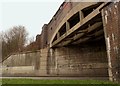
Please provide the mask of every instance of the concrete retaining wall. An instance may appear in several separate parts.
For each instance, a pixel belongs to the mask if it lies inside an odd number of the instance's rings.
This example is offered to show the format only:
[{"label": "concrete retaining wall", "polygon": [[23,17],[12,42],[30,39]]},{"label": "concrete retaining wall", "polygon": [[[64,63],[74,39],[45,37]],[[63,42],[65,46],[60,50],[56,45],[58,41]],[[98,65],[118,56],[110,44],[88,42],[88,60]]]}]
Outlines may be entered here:
[{"label": "concrete retaining wall", "polygon": [[2,75],[5,76],[35,76],[34,70],[34,66],[21,66],[17,67],[3,67],[2,70]]},{"label": "concrete retaining wall", "polygon": [[38,52],[28,52],[15,54],[11,55],[8,59],[7,57],[7,61],[6,59],[3,63],[4,66],[12,67],[17,66],[33,66],[37,63],[36,62],[37,57],[40,57],[40,51],[36,51]]},{"label": "concrete retaining wall", "polygon": [[34,71],[39,69],[38,65],[39,66],[40,59],[40,55],[41,51],[37,51],[35,52],[29,52],[14,54],[12,55],[3,62],[2,75],[5,76],[35,76],[36,72],[35,74],[36,71]]},{"label": "concrete retaining wall", "polygon": [[14,54],[12,55],[3,62],[3,68],[1,69],[2,71],[2,75],[5,76],[47,76],[47,63],[48,49],[46,48],[47,49],[42,49],[38,51],[33,52],[29,52]]},{"label": "concrete retaining wall", "polygon": [[49,48],[43,49],[42,49],[39,51],[32,53],[24,53],[16,55],[11,55],[7,60],[3,62],[4,67],[2,71],[3,71],[3,76],[73,76],[90,77],[107,77],[108,75],[108,69],[106,51],[105,45],[102,41],[94,44],[90,44],[79,46],[73,46],[63,47],[52,49],[47,49]]}]

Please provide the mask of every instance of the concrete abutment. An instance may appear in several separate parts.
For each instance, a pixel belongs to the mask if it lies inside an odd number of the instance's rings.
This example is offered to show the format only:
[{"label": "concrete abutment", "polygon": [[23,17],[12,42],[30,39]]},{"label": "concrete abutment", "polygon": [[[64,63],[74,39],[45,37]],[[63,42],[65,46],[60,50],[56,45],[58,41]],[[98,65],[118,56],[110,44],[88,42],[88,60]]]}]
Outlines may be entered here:
[{"label": "concrete abutment", "polygon": [[50,69],[50,74],[60,76],[71,76],[92,77],[108,77],[108,73],[107,56],[105,42],[104,40],[100,40],[97,42],[89,43],[88,45],[88,43],[83,45],[75,46],[74,45],[63,47],[59,47],[51,49],[51,56],[50,63],[51,63],[50,67],[49,71]]},{"label": "concrete abutment", "polygon": [[112,3],[107,6],[102,10],[102,14],[103,20],[104,29],[106,44],[107,51],[108,65],[109,76],[109,80],[113,81],[118,82],[120,81],[120,63],[119,65],[120,61],[120,3],[116,2],[117,3]]}]

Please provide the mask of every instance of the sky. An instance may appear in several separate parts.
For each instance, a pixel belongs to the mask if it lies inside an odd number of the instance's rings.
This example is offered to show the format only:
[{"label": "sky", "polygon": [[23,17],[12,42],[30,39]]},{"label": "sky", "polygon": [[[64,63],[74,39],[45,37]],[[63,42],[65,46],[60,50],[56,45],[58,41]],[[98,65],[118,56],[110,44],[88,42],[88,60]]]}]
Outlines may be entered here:
[{"label": "sky", "polygon": [[14,26],[22,25],[26,27],[26,29],[29,33],[30,38],[31,37],[35,37],[36,35],[41,33],[42,27],[45,24],[49,23],[49,22],[52,18],[53,16],[56,12],[64,0],[56,0],[58,1],[54,0],[1,0],[0,5],[0,31],[5,31],[13,27]]}]

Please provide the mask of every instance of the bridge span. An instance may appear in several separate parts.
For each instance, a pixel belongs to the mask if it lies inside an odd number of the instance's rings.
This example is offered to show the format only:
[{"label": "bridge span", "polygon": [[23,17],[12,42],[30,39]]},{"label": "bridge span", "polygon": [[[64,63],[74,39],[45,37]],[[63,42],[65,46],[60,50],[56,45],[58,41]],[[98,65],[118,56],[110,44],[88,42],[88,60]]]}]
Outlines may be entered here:
[{"label": "bridge span", "polygon": [[[24,75],[28,74],[29,77],[31,73],[33,75],[34,76],[68,76],[89,77],[106,77],[112,81],[120,81],[120,64],[119,66],[120,58],[120,26],[120,2],[63,2],[63,3],[58,10],[49,23],[44,25],[42,28],[42,32],[38,37],[37,39],[39,39],[40,50],[36,52],[32,52],[32,54],[28,53],[22,53],[20,58],[23,63],[19,63],[18,65],[17,60],[18,59],[14,60],[14,57],[18,57],[19,54],[15,56],[12,56],[8,59],[3,62],[3,64],[12,67],[14,66],[13,70],[8,67],[7,68],[7,73],[5,68],[3,74],[5,76],[13,76],[17,76],[20,74],[24,76]],[[28,66],[29,71],[32,70],[30,73],[17,71],[20,67],[21,67],[25,68],[23,66],[27,67]],[[15,69],[17,72],[12,74],[13,73],[11,72]],[[31,58],[30,60],[28,57],[29,55]],[[10,69],[11,73],[9,71]]]}]

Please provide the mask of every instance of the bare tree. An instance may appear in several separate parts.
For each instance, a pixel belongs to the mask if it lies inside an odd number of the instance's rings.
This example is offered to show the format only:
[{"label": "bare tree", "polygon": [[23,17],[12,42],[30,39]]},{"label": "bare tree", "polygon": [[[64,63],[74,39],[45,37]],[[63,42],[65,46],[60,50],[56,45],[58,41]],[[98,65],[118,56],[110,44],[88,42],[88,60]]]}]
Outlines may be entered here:
[{"label": "bare tree", "polygon": [[3,54],[2,52],[3,56],[4,57],[12,53],[24,51],[23,50],[27,40],[28,33],[25,28],[24,26],[14,26],[14,27],[10,29],[6,32],[2,33],[2,50]]}]

